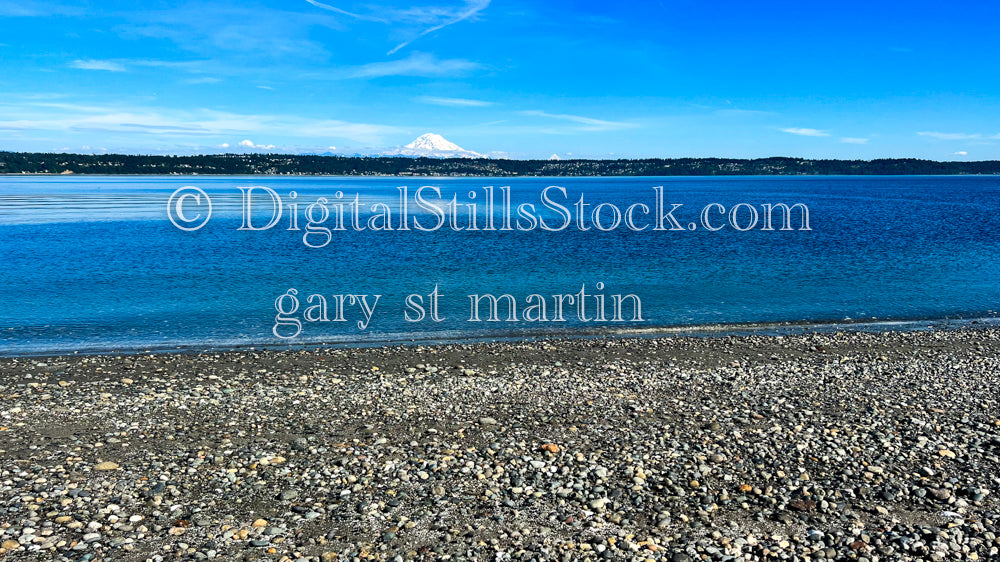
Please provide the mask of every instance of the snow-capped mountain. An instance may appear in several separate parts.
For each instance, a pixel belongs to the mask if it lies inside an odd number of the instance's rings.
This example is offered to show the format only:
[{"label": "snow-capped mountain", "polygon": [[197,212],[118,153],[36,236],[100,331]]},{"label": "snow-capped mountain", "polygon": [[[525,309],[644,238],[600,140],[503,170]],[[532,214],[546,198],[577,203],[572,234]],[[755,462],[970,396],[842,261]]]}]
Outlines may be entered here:
[{"label": "snow-capped mountain", "polygon": [[439,135],[434,133],[427,133],[419,137],[404,147],[417,150],[440,151],[446,151],[450,152],[459,151],[465,151],[462,148]]},{"label": "snow-capped mountain", "polygon": [[483,154],[467,150],[447,140],[440,135],[433,133],[428,133],[422,135],[413,141],[400,148],[383,152],[382,155],[393,156],[427,157],[440,158],[486,158]]}]

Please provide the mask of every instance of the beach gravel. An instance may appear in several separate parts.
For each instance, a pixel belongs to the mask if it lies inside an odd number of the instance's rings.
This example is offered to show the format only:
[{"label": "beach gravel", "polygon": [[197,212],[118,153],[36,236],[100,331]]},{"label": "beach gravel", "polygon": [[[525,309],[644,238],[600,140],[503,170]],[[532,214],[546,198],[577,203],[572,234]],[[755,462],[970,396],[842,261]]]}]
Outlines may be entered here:
[{"label": "beach gravel", "polygon": [[286,562],[360,560],[718,560],[999,560],[1000,528],[1000,330],[985,327],[885,333],[854,332],[698,337],[603,338],[406,346],[0,359],[0,559],[73,561],[270,560]]}]

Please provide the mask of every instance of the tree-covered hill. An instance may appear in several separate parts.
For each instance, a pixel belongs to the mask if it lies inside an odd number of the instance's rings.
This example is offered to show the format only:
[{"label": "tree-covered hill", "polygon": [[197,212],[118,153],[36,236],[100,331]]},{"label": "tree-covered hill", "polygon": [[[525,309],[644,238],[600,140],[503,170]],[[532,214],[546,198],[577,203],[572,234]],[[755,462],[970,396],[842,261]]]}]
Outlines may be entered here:
[{"label": "tree-covered hill", "polygon": [[0,152],[0,173],[9,174],[33,173],[62,174],[245,174],[312,175],[467,176],[704,176],[731,175],[925,175],[1000,174],[1000,161],[947,162],[913,159],[842,160],[817,160],[782,157],[754,159],[700,158],[591,160],[531,160],[454,158],[448,159],[393,157],[350,157],[313,155],[237,154],[174,156]]}]

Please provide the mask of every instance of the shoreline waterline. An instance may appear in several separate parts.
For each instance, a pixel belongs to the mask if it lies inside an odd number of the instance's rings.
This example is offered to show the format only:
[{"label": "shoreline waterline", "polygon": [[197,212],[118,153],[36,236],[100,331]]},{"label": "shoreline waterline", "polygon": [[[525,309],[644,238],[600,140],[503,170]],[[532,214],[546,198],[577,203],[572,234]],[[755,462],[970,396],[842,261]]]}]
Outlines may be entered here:
[{"label": "shoreline waterline", "polygon": [[452,337],[430,334],[416,337],[412,334],[380,334],[368,339],[320,340],[281,344],[268,342],[252,343],[212,342],[205,344],[170,344],[157,346],[115,347],[96,347],[68,350],[55,349],[19,352],[10,352],[0,349],[0,358],[57,358],[77,356],[136,356],[148,354],[172,354],[195,355],[205,353],[221,353],[257,351],[311,351],[319,349],[358,349],[379,348],[387,350],[420,346],[472,345],[494,343],[534,343],[552,340],[648,339],[677,337],[698,338],[721,338],[731,336],[793,336],[813,333],[830,334],[841,332],[873,333],[896,332],[948,331],[1000,327],[1000,316],[982,316],[966,318],[890,319],[822,321],[751,322],[659,326],[644,328],[538,330],[509,333],[458,335]]}]

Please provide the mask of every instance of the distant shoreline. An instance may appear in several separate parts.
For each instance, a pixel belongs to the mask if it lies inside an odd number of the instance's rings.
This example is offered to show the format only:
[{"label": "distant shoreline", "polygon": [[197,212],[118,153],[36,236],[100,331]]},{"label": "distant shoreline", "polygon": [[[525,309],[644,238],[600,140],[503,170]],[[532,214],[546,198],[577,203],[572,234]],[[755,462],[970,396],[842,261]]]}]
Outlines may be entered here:
[{"label": "distant shoreline", "polygon": [[379,157],[316,155],[233,154],[165,156],[105,154],[99,155],[47,153],[0,152],[0,175],[275,175],[399,177],[547,177],[772,176],[1000,175],[1000,161],[948,162],[914,159],[826,160],[779,157],[752,159],[717,158],[662,158],[599,160],[522,160],[477,158]]}]

